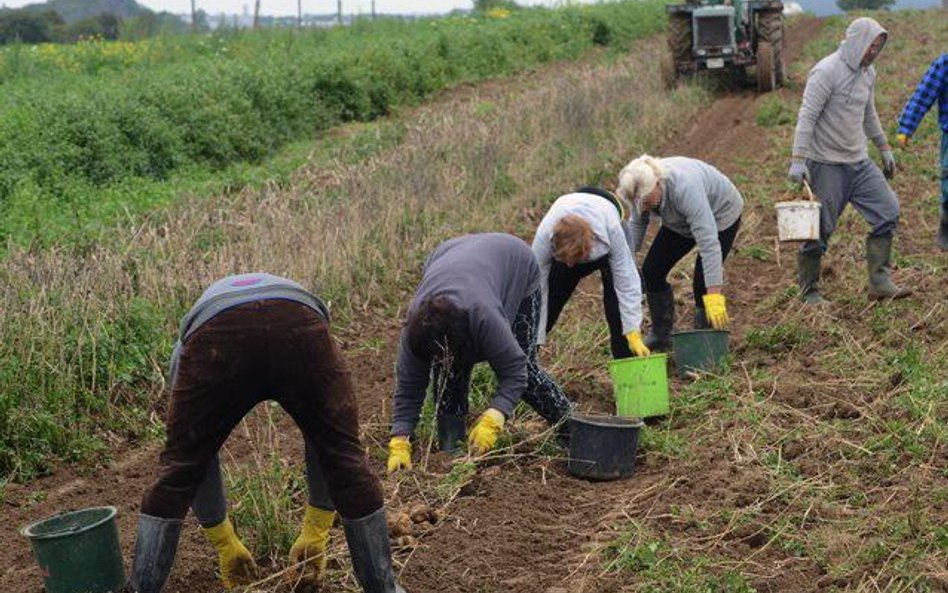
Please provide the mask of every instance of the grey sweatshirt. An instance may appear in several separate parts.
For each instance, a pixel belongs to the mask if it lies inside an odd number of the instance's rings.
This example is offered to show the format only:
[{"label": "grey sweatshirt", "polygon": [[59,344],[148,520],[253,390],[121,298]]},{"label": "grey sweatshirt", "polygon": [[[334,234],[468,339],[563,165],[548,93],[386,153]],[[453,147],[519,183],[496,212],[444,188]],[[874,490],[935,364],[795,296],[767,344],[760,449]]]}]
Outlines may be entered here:
[{"label": "grey sweatshirt", "polygon": [[803,157],[824,163],[852,164],[868,158],[867,137],[880,148],[886,144],[886,137],[877,113],[874,100],[875,69],[871,65],[864,68],[861,64],[865,52],[879,35],[887,35],[885,29],[873,19],[864,17],[855,20],[851,23],[837,51],[818,62],[809,73],[798,117],[793,147],[793,157]]},{"label": "grey sweatshirt", "polygon": [[328,321],[330,312],[324,303],[297,283],[288,279],[264,273],[250,273],[229,276],[217,281],[205,290],[181,321],[178,340],[173,348],[170,375],[173,384],[182,345],[190,335],[205,323],[223,311],[246,303],[268,299],[282,299],[298,302],[313,309]]},{"label": "grey sweatshirt", "polygon": [[555,224],[566,215],[576,215],[588,222],[594,234],[593,244],[589,256],[583,263],[596,260],[608,255],[616,294],[618,299],[623,334],[640,330],[642,317],[641,302],[641,281],[632,256],[629,242],[617,209],[612,203],[596,195],[581,193],[571,193],[558,198],[541,221],[535,235],[532,247],[540,267],[540,284],[542,303],[538,343],[543,344],[546,340],[546,328],[548,311],[549,275],[553,260],[552,237]]},{"label": "grey sweatshirt", "polygon": [[[529,246],[514,236],[498,233],[487,233],[461,236],[438,245],[425,264],[422,277],[408,310],[409,317],[420,304],[433,296],[446,295],[467,313],[472,350],[465,355],[472,362],[487,361],[497,376],[498,383],[491,406],[510,416],[527,383],[527,357],[514,336],[512,325],[522,301],[539,289],[539,267]],[[407,435],[412,433],[419,418],[430,376],[431,361],[416,357],[407,343],[407,331],[402,331],[396,371],[396,385],[393,403],[392,435]]]},{"label": "grey sweatshirt", "polygon": [[[741,216],[744,202],[740,192],[726,176],[714,167],[700,160],[684,157],[670,157],[659,160],[666,172],[662,180],[664,186],[661,203],[656,214],[661,220],[662,225],[682,236],[694,239],[702,259],[705,281],[708,286],[715,286],[724,284],[721,246],[718,237],[718,233],[732,226]],[[650,219],[650,212],[632,213],[632,235],[635,253],[640,250]]]}]

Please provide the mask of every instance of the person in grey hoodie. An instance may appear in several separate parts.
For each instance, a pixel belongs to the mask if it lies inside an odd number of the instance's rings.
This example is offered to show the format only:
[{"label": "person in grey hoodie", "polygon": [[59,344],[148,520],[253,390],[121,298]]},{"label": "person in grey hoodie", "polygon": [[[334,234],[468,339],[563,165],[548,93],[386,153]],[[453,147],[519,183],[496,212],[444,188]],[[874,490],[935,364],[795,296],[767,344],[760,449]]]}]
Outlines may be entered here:
[{"label": "person in grey hoodie", "polygon": [[642,265],[642,270],[652,322],[645,344],[649,349],[666,350],[671,347],[671,334],[675,317],[673,288],[667,281],[667,274],[684,256],[697,246],[698,252],[693,275],[693,296],[695,304],[695,328],[725,328],[729,322],[723,290],[724,282],[723,264],[739,231],[744,202],[741,194],[730,180],[716,168],[700,160],[684,157],[657,158],[644,155],[632,161],[620,172],[617,193],[633,205],[631,224],[633,250],[637,253],[641,248],[652,215],[661,219],[661,226]]},{"label": "person in grey hoodie", "polygon": [[[875,70],[872,65],[886,43],[888,34],[877,21],[865,17],[852,21],[837,51],[818,62],[809,73],[796,126],[789,177],[796,184],[809,183],[822,204],[820,215],[820,239],[803,243],[797,255],[798,280],[802,298],[806,304],[826,304],[819,286],[821,260],[845,206],[850,202],[870,226],[866,247],[870,298],[898,298],[908,295],[910,291],[900,289],[891,281],[891,255],[893,236],[899,221],[899,202],[886,179],[894,177],[896,170],[895,158],[881,126],[874,102]],[[868,140],[872,140],[881,153],[883,164],[882,171],[869,159]]]},{"label": "person in grey hoodie", "polygon": [[472,369],[477,362],[487,361],[497,377],[497,385],[489,407],[479,418],[472,429],[468,441],[472,452],[482,453],[492,449],[505,422],[521,398],[532,407],[552,426],[560,426],[573,407],[559,386],[537,362],[537,347],[541,306],[539,266],[529,246],[517,237],[499,232],[459,236],[439,245],[427,259],[419,285],[409,306],[399,345],[388,468],[389,472],[411,468],[411,436],[419,419],[431,374],[434,378],[438,442],[442,451],[454,451],[465,436],[465,421],[469,407],[468,394]]},{"label": "person in grey hoodie", "polygon": [[366,593],[404,593],[394,580],[381,484],[370,469],[359,436],[358,411],[349,370],[330,333],[328,308],[314,295],[288,279],[261,273],[229,276],[209,286],[182,320],[178,342],[173,351],[166,441],[159,458],[158,477],[143,495],[130,584],[136,593],[160,593],[172,567],[184,517],[192,505],[208,539],[218,549],[221,577],[227,589],[254,581],[255,566],[252,556],[239,540],[227,516],[217,454],[233,428],[259,402],[273,398],[292,416],[307,440],[311,503],[307,507],[301,533],[291,551],[291,563],[302,569],[300,585],[316,586],[326,565],[326,546],[338,506],[357,579]]}]

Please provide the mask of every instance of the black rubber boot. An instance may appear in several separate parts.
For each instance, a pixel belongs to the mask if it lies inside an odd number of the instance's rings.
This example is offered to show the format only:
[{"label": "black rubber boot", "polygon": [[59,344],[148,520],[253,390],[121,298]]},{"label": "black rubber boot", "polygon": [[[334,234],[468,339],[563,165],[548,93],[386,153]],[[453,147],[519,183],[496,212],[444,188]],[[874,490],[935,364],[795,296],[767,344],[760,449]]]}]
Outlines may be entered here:
[{"label": "black rubber boot", "polygon": [[364,593],[405,593],[403,589],[396,583],[392,566],[389,534],[384,507],[367,516],[353,520],[344,520],[343,525],[355,575]]},{"label": "black rubber boot", "polygon": [[830,302],[823,298],[820,292],[820,274],[822,253],[818,250],[809,250],[797,252],[797,269],[798,283],[802,300],[808,305],[825,305]]},{"label": "black rubber boot", "polygon": [[437,424],[438,442],[439,450],[448,453],[455,453],[462,449],[466,439],[465,417],[461,416],[445,415],[437,416]]},{"label": "black rubber boot", "polygon": [[138,533],[134,551],[131,581],[131,585],[133,593],[160,593],[172,569],[182,525],[182,520],[164,519],[140,513],[139,518]]},{"label": "black rubber boot", "polygon": [[709,329],[712,327],[710,323],[707,318],[705,309],[700,307],[696,307],[695,313],[694,324],[694,328],[698,330],[705,329]]},{"label": "black rubber boot", "polygon": [[868,291],[870,299],[894,299],[907,297],[912,294],[911,290],[899,288],[891,281],[891,259],[892,237],[877,237],[869,236],[866,240],[866,257],[868,269],[869,283]]},{"label": "black rubber boot", "polygon": [[939,231],[936,240],[936,244],[943,250],[948,251],[948,203],[942,203],[940,211],[940,220]]},{"label": "black rubber boot", "polygon": [[651,317],[651,328],[644,341],[646,347],[653,351],[665,351],[671,349],[671,334],[675,318],[674,296],[672,287],[664,291],[646,293]]}]

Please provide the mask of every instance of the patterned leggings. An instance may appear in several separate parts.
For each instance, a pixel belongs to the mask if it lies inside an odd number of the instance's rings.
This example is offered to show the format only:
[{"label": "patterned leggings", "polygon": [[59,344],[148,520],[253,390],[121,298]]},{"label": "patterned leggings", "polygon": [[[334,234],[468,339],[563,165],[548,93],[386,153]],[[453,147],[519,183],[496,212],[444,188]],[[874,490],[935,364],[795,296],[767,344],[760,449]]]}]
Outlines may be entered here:
[{"label": "patterned leggings", "polygon": [[[550,425],[555,425],[568,416],[574,406],[565,395],[562,389],[540,365],[537,360],[537,340],[541,309],[541,295],[539,289],[522,301],[512,326],[515,337],[521,348],[527,355],[527,386],[521,398],[529,405]],[[475,363],[468,360],[454,360],[447,377],[443,377],[444,366],[435,364],[433,368],[433,384],[440,395],[437,406],[437,415],[466,416],[469,409],[469,393],[471,373]]]}]

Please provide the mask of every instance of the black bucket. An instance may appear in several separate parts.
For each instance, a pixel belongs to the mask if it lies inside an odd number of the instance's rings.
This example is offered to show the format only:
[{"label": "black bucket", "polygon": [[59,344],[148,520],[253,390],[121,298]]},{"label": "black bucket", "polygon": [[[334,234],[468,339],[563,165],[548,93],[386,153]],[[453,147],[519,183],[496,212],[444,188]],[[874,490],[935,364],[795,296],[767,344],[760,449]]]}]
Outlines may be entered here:
[{"label": "black bucket", "polygon": [[628,477],[633,475],[639,430],[643,425],[641,420],[606,415],[592,416],[575,414],[570,417],[571,430],[568,467],[570,473],[579,477],[596,480],[610,480]]}]

